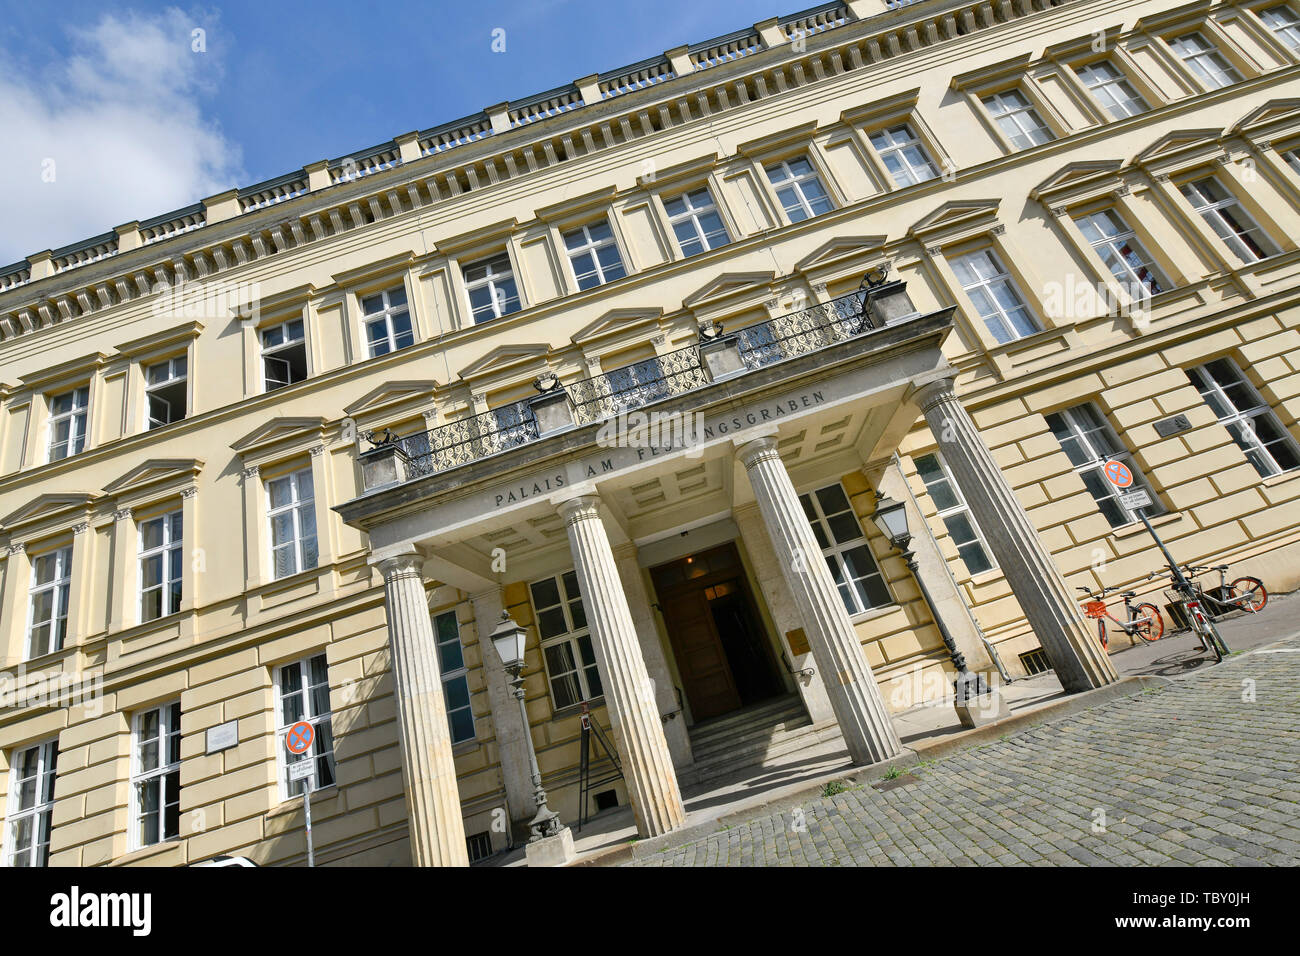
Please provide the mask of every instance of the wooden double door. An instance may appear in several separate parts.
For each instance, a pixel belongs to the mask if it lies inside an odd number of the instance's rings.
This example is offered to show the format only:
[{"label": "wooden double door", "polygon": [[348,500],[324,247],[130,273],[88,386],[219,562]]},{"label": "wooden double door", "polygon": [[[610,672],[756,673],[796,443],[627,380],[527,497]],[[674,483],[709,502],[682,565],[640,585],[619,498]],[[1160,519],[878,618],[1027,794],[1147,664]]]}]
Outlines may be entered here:
[{"label": "wooden double door", "polygon": [[730,543],[651,569],[657,600],[662,610],[684,692],[696,722],[785,693],[769,643],[763,631],[735,544]]}]

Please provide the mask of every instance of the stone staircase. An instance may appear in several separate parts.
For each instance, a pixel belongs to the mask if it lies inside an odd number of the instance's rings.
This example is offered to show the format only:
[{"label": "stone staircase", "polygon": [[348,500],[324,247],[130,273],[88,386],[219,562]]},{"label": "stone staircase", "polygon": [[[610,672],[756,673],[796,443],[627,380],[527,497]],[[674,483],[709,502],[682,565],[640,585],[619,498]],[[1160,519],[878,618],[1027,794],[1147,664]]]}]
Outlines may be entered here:
[{"label": "stone staircase", "polygon": [[778,698],[695,725],[689,732],[694,764],[678,774],[681,786],[692,786],[735,774],[747,769],[764,767],[777,758],[827,742],[838,736],[838,727],[814,728],[797,694]]}]

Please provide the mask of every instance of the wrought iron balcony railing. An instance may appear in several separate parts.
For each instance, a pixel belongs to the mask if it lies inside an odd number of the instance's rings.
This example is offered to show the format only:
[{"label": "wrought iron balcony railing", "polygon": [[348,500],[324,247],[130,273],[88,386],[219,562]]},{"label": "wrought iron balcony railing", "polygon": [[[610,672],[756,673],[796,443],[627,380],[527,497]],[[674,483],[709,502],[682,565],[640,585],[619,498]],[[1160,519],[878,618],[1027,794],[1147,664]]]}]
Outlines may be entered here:
[{"label": "wrought iron balcony railing", "polygon": [[[562,386],[572,403],[575,426],[597,423],[708,386],[718,379],[701,351],[710,347],[709,339],[600,375],[587,377]],[[409,436],[381,441],[367,435],[375,446],[397,446],[406,458],[406,479],[437,473],[523,446],[540,438],[542,434],[530,400],[524,400]],[[743,328],[722,338],[734,339],[742,367],[736,375],[820,350],[862,334],[881,324],[864,305],[865,293],[860,291]]]}]

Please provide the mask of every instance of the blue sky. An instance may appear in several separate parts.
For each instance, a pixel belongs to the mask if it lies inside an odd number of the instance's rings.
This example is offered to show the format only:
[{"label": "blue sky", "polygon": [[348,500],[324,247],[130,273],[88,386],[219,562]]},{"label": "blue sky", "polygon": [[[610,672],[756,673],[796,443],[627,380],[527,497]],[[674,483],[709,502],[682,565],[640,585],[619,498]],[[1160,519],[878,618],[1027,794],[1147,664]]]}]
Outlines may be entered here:
[{"label": "blue sky", "polygon": [[[154,3],[115,6],[72,0],[60,3],[57,17],[43,4],[0,1],[0,265],[108,231],[119,224],[160,214],[237,185],[250,185],[321,159],[343,156],[415,129],[428,127],[661,53],[666,49],[734,31],[768,17],[798,12],[810,2],[775,7],[770,0],[659,0],[631,3],[585,0],[478,0],[462,3],[352,3],[295,4],[247,0],[193,7]],[[492,52],[493,29],[505,30],[505,53]],[[194,52],[194,29],[203,29],[203,51]]]}]

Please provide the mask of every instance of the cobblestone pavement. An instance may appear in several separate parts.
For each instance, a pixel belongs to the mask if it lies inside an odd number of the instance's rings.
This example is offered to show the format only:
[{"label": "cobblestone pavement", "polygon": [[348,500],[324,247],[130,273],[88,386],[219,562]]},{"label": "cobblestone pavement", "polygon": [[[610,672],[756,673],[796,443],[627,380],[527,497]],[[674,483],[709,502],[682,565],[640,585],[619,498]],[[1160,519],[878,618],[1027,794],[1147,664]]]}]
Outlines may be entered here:
[{"label": "cobblestone pavement", "polygon": [[627,864],[652,866],[887,865],[1297,865],[1300,858],[1300,637],[1276,645],[1286,650],[1248,653],[1165,688],[1114,701],[1016,733],[999,741],[961,751],[915,769],[916,780],[885,791],[863,786],[747,822]]}]

